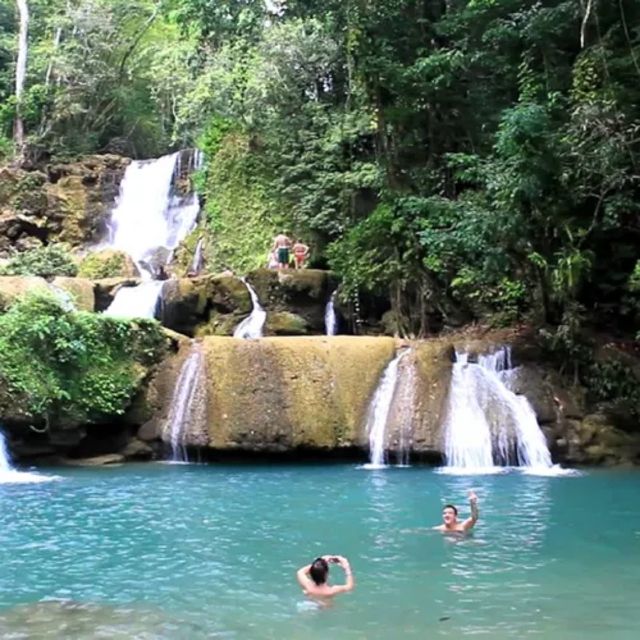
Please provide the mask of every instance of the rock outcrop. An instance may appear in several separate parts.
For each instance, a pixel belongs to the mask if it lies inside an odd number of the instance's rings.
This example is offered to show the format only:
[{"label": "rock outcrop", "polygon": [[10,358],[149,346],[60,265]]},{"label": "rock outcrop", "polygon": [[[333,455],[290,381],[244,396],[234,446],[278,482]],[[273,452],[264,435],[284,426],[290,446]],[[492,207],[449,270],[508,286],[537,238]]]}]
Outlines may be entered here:
[{"label": "rock outcrop", "polygon": [[29,171],[8,167],[0,168],[0,258],[8,256],[13,249],[20,251],[53,242],[63,242],[74,247],[95,243],[105,235],[108,218],[119,189],[119,184],[130,160],[115,155],[96,155],[86,157],[75,163],[49,165],[40,171]]},{"label": "rock outcrop", "polygon": [[[237,276],[220,274],[167,280],[164,287],[162,299],[162,321],[165,326],[189,336],[231,336],[239,323],[250,314],[252,306],[250,296],[244,283]],[[330,272],[316,270],[284,271],[258,270],[247,275],[247,280],[255,289],[260,303],[267,312],[265,336],[304,335],[320,335],[325,333],[324,318],[326,304],[335,286]]]},{"label": "rock outcrop", "polygon": [[50,282],[42,278],[34,276],[0,276],[0,312],[5,310],[18,298],[27,293],[36,291],[47,292],[56,296],[67,294],[69,298],[65,296],[79,311],[94,311],[95,306],[94,285],[90,280],[79,278],[57,277]]},{"label": "rock outcrop", "polygon": [[[278,452],[299,449],[330,450],[365,446],[366,436],[362,428],[369,402],[382,371],[394,354],[396,344],[389,338],[382,339],[341,337],[330,339],[321,337],[269,338],[256,341],[217,337],[206,337],[202,341],[208,375],[207,411],[208,447],[217,450],[264,451]],[[157,407],[153,420],[144,427],[143,439],[161,435],[168,415],[172,389],[182,360],[188,351],[188,344],[171,364],[169,370],[160,372],[151,388],[149,402]]]}]

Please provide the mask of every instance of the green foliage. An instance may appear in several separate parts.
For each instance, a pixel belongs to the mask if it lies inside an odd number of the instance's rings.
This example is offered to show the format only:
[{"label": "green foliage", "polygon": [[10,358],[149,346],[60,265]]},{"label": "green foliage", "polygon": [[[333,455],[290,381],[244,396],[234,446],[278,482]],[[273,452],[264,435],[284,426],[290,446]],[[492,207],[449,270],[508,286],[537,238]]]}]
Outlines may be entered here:
[{"label": "green foliage", "polygon": [[268,253],[273,237],[278,230],[277,217],[273,210],[273,204],[266,194],[262,177],[265,171],[258,154],[251,153],[249,139],[241,133],[229,133],[223,139],[214,141],[217,151],[209,161],[203,191],[206,198],[206,229],[213,240],[214,248],[209,270],[233,269],[242,272],[266,266]]},{"label": "green foliage", "polygon": [[7,312],[0,316],[0,378],[18,403],[25,398],[29,409],[34,415],[92,421],[123,413],[138,387],[147,368],[158,362],[164,352],[165,342],[157,322],[144,320],[134,321],[122,320],[87,312],[74,312],[65,310],[56,299],[47,295],[39,294],[25,297],[14,304]]},{"label": "green foliage", "polygon": [[47,278],[57,276],[68,276],[73,277],[77,275],[77,266],[65,245],[57,244],[51,244],[39,247],[15,254],[9,261],[0,267],[0,275],[22,275],[39,276]]}]

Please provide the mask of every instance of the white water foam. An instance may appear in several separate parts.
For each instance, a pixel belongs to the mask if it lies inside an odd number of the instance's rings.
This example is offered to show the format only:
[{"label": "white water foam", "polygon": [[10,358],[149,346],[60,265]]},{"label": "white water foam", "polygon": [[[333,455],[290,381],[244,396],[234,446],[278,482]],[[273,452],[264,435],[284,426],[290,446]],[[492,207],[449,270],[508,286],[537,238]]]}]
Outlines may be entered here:
[{"label": "white water foam", "polygon": [[[199,202],[196,192],[185,197],[174,192],[175,179],[180,172],[180,153],[174,153],[154,160],[134,161],[127,167],[120,189],[118,200],[111,214],[109,247],[126,252],[136,264],[143,281],[138,287],[120,288],[106,313],[123,317],[154,317],[162,286],[151,280],[157,275],[156,270],[171,260],[173,251],[195,226],[199,211]],[[201,156],[196,152],[194,158],[197,169]]]},{"label": "white water foam", "polygon": [[8,452],[4,435],[0,431],[0,484],[27,484],[48,482],[60,479],[56,476],[46,476],[36,473],[24,472],[16,470],[11,463],[11,458]]},{"label": "white water foam", "polygon": [[126,287],[125,285],[118,290],[110,306],[106,309],[104,313],[111,316],[123,318],[147,318],[151,319],[155,317],[158,303],[164,283],[164,281],[148,280],[141,283],[137,286]]},{"label": "white water foam", "polygon": [[385,438],[388,419],[396,391],[398,376],[398,367],[401,359],[408,354],[410,350],[405,350],[398,354],[386,367],[381,377],[369,407],[367,422],[367,432],[369,437],[370,453],[370,462],[362,466],[366,469],[381,469],[386,467],[385,460]]},{"label": "white water foam", "polygon": [[518,466],[540,471],[549,471],[552,467],[551,456],[544,436],[537,422],[534,411],[524,396],[517,395],[508,387],[513,378],[510,349],[502,348],[493,354],[480,356],[477,363],[469,362],[467,354],[459,353],[453,367],[445,431],[445,454],[447,465],[441,472],[472,474],[501,473],[505,467]]},{"label": "white water foam", "polygon": [[325,334],[328,336],[333,336],[337,334],[338,325],[337,322],[337,317],[335,311],[335,298],[337,294],[337,289],[331,295],[326,305],[324,318],[325,326]]},{"label": "white water foam", "polygon": [[206,378],[204,353],[200,344],[193,343],[191,350],[184,362],[174,388],[171,404],[170,414],[163,430],[163,439],[170,442],[172,451],[172,463],[188,462],[186,443],[188,432],[199,433],[206,430]]},{"label": "white water foam", "polygon": [[240,323],[233,333],[233,338],[246,339],[256,339],[262,337],[263,328],[266,318],[266,312],[259,303],[258,297],[254,289],[243,276],[241,279],[249,291],[252,303],[252,309],[251,314]]}]

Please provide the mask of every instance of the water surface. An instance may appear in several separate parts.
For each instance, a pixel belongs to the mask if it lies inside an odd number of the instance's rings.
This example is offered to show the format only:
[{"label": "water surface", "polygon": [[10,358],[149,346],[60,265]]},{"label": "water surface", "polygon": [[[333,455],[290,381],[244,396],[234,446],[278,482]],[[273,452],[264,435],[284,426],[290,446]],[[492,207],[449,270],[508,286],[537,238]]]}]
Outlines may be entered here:
[{"label": "water surface", "polygon": [[[0,549],[0,635],[4,638],[367,638],[411,638],[477,636],[495,639],[533,637],[569,640],[625,640],[640,637],[637,603],[640,592],[640,472],[591,472],[580,477],[539,477],[516,474],[462,477],[436,474],[425,468],[367,471],[350,466],[222,466],[147,464],[108,469],[57,470],[58,482],[0,486],[0,523],[3,543]],[[295,582],[295,570],[323,552],[349,556],[358,584],[355,592],[337,600],[332,609],[316,610],[303,599]],[[473,487],[480,497],[481,520],[473,537],[453,541],[426,528],[438,523],[441,505],[452,500],[467,514],[466,492]]]}]

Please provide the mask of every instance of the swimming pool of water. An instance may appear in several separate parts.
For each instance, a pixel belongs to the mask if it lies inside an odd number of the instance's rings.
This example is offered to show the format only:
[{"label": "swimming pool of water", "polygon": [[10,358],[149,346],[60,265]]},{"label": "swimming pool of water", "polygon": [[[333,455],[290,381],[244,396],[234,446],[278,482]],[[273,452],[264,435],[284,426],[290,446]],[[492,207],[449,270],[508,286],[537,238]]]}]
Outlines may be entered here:
[{"label": "swimming pool of water", "polygon": [[[107,469],[56,470],[61,479],[44,484],[0,484],[0,637],[5,638],[284,638],[411,638],[475,636],[497,639],[535,636],[547,639],[622,640],[640,637],[637,602],[640,591],[640,473],[631,471],[593,471],[579,477],[536,477],[517,474],[465,477],[437,474],[426,468],[367,471],[348,465],[304,466],[223,466],[147,464]],[[323,553],[347,555],[358,583],[354,593],[340,597],[330,609],[318,610],[304,600],[295,582],[295,569]],[[454,541],[426,528],[439,522],[441,505],[452,500],[467,514],[466,493],[470,487],[477,490],[482,517],[473,537]]]}]

